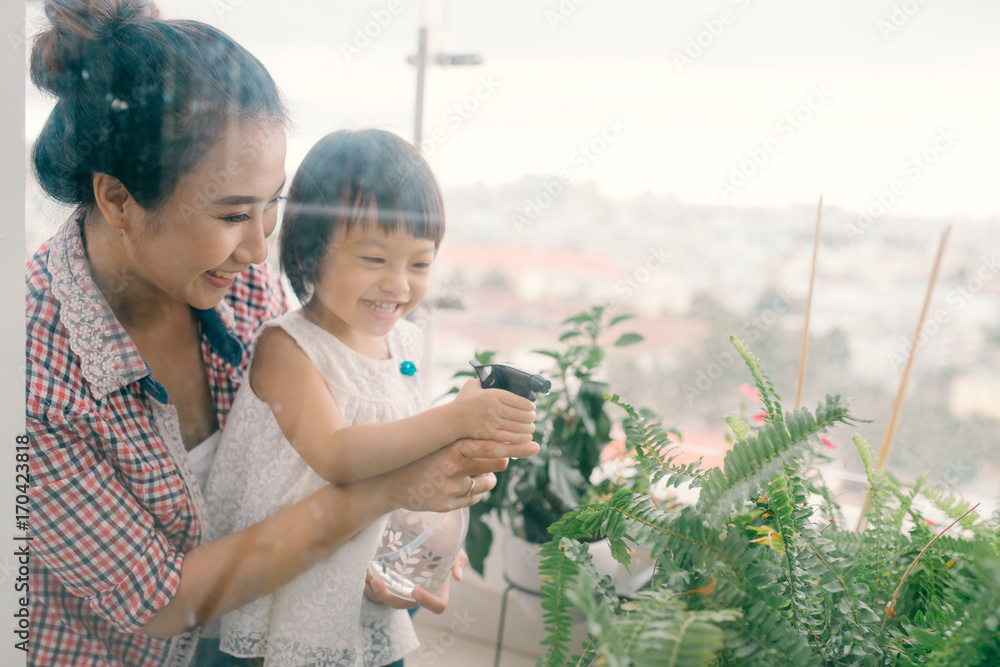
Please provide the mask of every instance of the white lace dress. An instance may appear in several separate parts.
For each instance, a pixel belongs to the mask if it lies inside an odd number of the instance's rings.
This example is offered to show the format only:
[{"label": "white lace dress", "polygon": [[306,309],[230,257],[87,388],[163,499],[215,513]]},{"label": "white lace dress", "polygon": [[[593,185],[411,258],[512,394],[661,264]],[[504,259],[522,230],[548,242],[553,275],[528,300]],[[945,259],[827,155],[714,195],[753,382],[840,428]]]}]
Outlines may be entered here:
[{"label": "white lace dress", "polygon": [[[266,667],[380,667],[399,659],[419,645],[407,612],[371,602],[363,596],[365,571],[382,539],[387,517],[383,516],[318,564],[272,594],[225,615],[222,620],[222,650],[240,657],[264,657]],[[282,434],[267,404],[258,399],[246,381],[236,395],[205,491],[213,540],[261,521],[322,487],[325,483],[296,452]],[[279,326],[291,336],[325,378],[347,425],[392,421],[412,415],[423,409],[418,377],[401,374],[402,361],[418,361],[423,348],[421,330],[410,322],[400,321],[388,336],[391,359],[379,360],[360,355],[297,310],[270,321],[264,326]]]}]

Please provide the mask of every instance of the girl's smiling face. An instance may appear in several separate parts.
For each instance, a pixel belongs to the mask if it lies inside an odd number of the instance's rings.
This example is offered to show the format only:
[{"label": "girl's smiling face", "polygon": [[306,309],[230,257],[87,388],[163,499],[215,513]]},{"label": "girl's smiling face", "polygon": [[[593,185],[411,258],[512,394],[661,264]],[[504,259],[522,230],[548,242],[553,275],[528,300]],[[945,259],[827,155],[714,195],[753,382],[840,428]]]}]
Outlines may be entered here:
[{"label": "girl's smiling face", "polygon": [[278,199],[285,182],[285,133],[280,125],[249,129],[236,125],[179,182],[164,208],[152,213],[136,214],[126,221],[123,242],[126,249],[125,288],[152,298],[162,295],[199,309],[212,308],[220,302],[237,274],[250,266],[266,260],[268,252],[265,242],[276,226]]},{"label": "girl's smiling face", "polygon": [[430,269],[436,253],[435,241],[415,237],[407,231],[383,232],[374,224],[353,224],[345,231],[341,228],[334,232],[329,249],[319,270],[313,297],[305,307],[310,317],[357,352],[378,358],[385,357],[387,353],[383,339],[401,319],[414,310],[427,293],[430,279]]}]

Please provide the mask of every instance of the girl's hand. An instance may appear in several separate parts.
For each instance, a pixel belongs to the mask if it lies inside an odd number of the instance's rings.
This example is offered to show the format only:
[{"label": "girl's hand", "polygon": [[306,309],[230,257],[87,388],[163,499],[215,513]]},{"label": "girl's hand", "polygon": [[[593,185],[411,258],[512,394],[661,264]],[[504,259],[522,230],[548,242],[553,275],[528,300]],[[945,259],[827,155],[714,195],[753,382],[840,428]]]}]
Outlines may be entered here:
[{"label": "girl's hand", "polygon": [[[384,604],[396,609],[409,609],[418,606],[418,602],[411,600],[401,598],[388,592],[387,586],[385,582],[372,576],[370,570],[366,570],[366,580],[364,592],[365,596],[374,602]],[[422,589],[414,589],[415,592]]]},{"label": "girl's hand", "polygon": [[[419,605],[436,614],[441,614],[446,610],[450,597],[450,579],[446,579],[445,583],[435,596],[420,588],[413,589],[413,600],[408,600],[394,595],[388,592],[385,582],[373,578],[368,570],[366,572],[365,595],[372,601],[384,604],[397,609],[409,609]],[[456,581],[460,581],[469,561],[466,552],[462,548],[452,566],[452,576]]]},{"label": "girl's hand", "polygon": [[458,422],[462,437],[513,443],[523,443],[531,440],[536,416],[534,404],[527,399],[502,389],[483,389],[478,379],[469,379],[459,392],[454,402],[454,406],[459,416]]},{"label": "girl's hand", "polygon": [[[440,614],[444,612],[448,604],[450,597],[450,579],[446,579],[442,587],[435,596],[419,588],[415,588],[412,593],[415,600],[423,607],[436,614]],[[465,550],[461,549],[458,554],[455,561],[452,566],[452,577],[457,581],[461,581],[465,568],[469,565],[469,560]]]}]

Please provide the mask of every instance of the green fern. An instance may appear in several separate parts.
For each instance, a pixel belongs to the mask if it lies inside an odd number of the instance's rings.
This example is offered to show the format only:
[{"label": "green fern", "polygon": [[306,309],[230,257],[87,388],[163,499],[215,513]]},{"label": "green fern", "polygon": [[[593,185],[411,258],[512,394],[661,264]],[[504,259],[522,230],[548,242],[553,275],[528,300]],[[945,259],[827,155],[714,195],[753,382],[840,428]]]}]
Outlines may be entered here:
[{"label": "green fern", "polygon": [[541,644],[550,646],[539,664],[550,665],[562,665],[566,662],[567,647],[571,637],[573,620],[569,612],[571,606],[567,592],[574,582],[579,572],[579,567],[574,560],[566,557],[562,550],[561,540],[553,540],[542,545],[539,552],[540,560],[539,571],[543,582],[541,588],[544,625],[548,634]]},{"label": "green fern", "polygon": [[815,415],[802,408],[788,415],[786,431],[784,419],[779,424],[772,421],[735,444],[725,457],[723,469],[714,469],[705,474],[697,509],[711,522],[721,521],[730,515],[734,507],[748,498],[754,489],[765,486],[788,465],[797,464],[811,448],[810,436],[839,422],[851,421],[848,409],[840,403],[839,396],[828,396],[825,403],[818,407]]},{"label": "green fern", "polygon": [[903,620],[902,626],[909,634],[899,643],[907,649],[914,664],[924,664],[935,667],[950,667],[956,665],[967,667],[991,667],[1000,664],[1000,564],[990,550],[983,545],[979,545],[974,556],[967,565],[969,571],[967,576],[955,579],[947,594],[953,598],[953,615],[949,618],[937,613],[932,618],[919,613],[913,621]]},{"label": "green fern", "polygon": [[683,465],[674,463],[681,452],[677,447],[671,444],[668,434],[659,423],[652,422],[649,417],[643,416],[632,406],[622,400],[618,394],[605,393],[605,398],[625,411],[627,415],[622,424],[626,437],[626,450],[635,454],[638,477],[643,482],[632,487],[637,491],[646,492],[668,474],[667,485],[673,488],[685,483],[695,488],[701,485],[702,475],[700,471],[702,459]]},{"label": "green fern", "polygon": [[[937,509],[953,520],[958,518],[970,510],[971,506],[964,499],[953,497],[938,487],[928,487],[922,494],[930,500]],[[959,525],[968,530],[974,530],[983,525],[983,521],[977,513],[973,512],[960,520]]]},{"label": "green fern", "polygon": [[900,504],[893,514],[889,522],[896,531],[903,531],[905,517],[910,516],[914,523],[919,523],[923,521],[923,517],[913,509],[913,502],[920,495],[927,478],[926,472],[920,476],[909,490],[904,493],[897,482],[893,488],[897,490],[896,497]]},{"label": "green fern", "polygon": [[[607,398],[625,410],[626,441],[646,482],[633,480],[597,502],[578,507],[550,527],[553,538],[542,550],[548,652],[538,664],[553,667],[566,664],[572,628],[570,607],[579,608],[587,622],[588,639],[568,664],[621,666],[668,665],[760,667],[958,665],[980,667],[1000,664],[1000,511],[987,518],[969,516],[960,523],[967,534],[939,534],[945,527],[931,527],[918,510],[917,498],[925,498],[954,519],[970,508],[964,501],[926,485],[926,475],[909,485],[874,467],[871,449],[858,434],[852,438],[868,479],[868,527],[858,535],[844,526],[833,494],[810,467],[817,454],[817,434],[833,426],[854,421],[838,396],[829,396],[812,412],[802,409],[783,414],[775,388],[745,345],[733,339],[758,387],[769,421],[754,431],[735,418],[725,419],[737,439],[721,467],[706,472],[677,464],[664,428],[614,395]],[[583,540],[606,537],[615,558],[629,567],[634,545],[649,552],[657,567],[649,587],[633,599],[618,601],[608,582],[596,574]],[[655,481],[701,486],[697,504],[672,512],[661,507],[647,493]]]},{"label": "green fern", "polygon": [[732,429],[733,433],[737,440],[745,439],[750,434],[750,427],[743,421],[728,414],[723,417],[728,426]]},{"label": "green fern", "polygon": [[750,371],[765,409],[767,421],[774,424],[780,429],[784,429],[784,415],[781,404],[781,399],[775,389],[772,381],[761,368],[758,362],[743,341],[734,336],[730,336],[730,342],[741,356]]}]

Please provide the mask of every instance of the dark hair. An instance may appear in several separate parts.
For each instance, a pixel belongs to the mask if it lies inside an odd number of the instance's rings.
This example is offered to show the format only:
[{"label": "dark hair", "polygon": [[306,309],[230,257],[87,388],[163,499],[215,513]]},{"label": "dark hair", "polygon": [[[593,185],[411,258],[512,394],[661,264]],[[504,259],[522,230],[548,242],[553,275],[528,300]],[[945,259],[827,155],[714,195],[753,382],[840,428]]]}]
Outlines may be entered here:
[{"label": "dark hair", "polygon": [[33,148],[34,170],[44,190],[57,201],[85,207],[94,205],[93,174],[104,173],[118,178],[141,207],[152,211],[167,201],[182,176],[192,169],[233,123],[271,119],[285,123],[286,115],[278,90],[269,73],[255,57],[219,30],[196,21],[160,20],[158,7],[149,0],[44,0],[44,8],[52,26],[36,37],[31,56],[31,81],[59,98]]},{"label": "dark hair", "polygon": [[438,184],[426,162],[415,148],[395,134],[377,129],[336,131],[321,139],[304,158],[290,186],[280,234],[280,252],[281,264],[297,297],[304,303],[310,298],[333,231],[341,226],[346,230],[357,224],[375,224],[384,232],[406,231],[417,238],[433,240],[437,248],[445,232],[444,209]]}]

